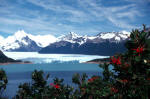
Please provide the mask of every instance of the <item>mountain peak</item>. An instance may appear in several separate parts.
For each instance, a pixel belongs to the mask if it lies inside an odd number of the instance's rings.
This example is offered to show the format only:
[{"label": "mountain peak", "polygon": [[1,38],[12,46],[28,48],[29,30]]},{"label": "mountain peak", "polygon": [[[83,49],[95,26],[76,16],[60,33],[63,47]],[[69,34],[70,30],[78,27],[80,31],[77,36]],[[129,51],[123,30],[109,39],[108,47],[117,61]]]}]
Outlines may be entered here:
[{"label": "mountain peak", "polygon": [[14,36],[18,39],[23,39],[21,38],[25,37],[29,35],[23,30],[17,30],[19,31],[15,32]]},{"label": "mountain peak", "polygon": [[102,32],[97,35],[103,39],[110,39],[115,37],[115,33],[113,32]]},{"label": "mountain peak", "polygon": [[65,38],[70,39],[74,39],[80,37],[79,35],[74,32],[71,32],[67,35],[65,35]]},{"label": "mountain peak", "polygon": [[65,41],[73,43],[77,43],[81,45],[82,43],[83,45],[84,41],[85,43],[88,37],[85,35],[86,36],[81,36],[77,34],[74,32],[70,32],[69,34],[60,36],[58,39],[58,41]]},{"label": "mountain peak", "polygon": [[130,32],[128,32],[124,30],[120,32],[123,34],[129,36],[130,34]]},{"label": "mountain peak", "polygon": [[62,40],[66,41],[75,39],[79,37],[81,36],[79,36],[74,32],[70,32],[69,34],[60,36],[61,37],[57,37],[61,40]]},{"label": "mountain peak", "polygon": [[102,32],[97,35],[98,37],[99,35],[99,38],[103,39],[107,39],[112,41],[116,41],[114,42],[118,41],[116,42],[123,40],[126,40],[130,34],[131,33],[126,31],[123,31],[119,32]]},{"label": "mountain peak", "polygon": [[70,32],[69,35],[74,36],[79,36],[74,32]]}]

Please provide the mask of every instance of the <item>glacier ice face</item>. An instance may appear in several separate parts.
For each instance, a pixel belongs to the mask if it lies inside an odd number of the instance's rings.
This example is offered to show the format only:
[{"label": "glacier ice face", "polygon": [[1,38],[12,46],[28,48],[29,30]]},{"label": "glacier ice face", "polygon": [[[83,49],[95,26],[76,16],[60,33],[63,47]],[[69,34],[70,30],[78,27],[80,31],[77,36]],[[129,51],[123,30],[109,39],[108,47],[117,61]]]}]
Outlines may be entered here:
[{"label": "glacier ice face", "polygon": [[40,54],[36,52],[4,52],[5,55],[11,58],[16,59],[20,59],[24,60],[31,61],[34,63],[49,63],[57,61],[61,62],[76,61],[80,62],[80,63],[95,59],[100,58],[104,58],[108,56],[89,55],[85,55],[75,54]]}]

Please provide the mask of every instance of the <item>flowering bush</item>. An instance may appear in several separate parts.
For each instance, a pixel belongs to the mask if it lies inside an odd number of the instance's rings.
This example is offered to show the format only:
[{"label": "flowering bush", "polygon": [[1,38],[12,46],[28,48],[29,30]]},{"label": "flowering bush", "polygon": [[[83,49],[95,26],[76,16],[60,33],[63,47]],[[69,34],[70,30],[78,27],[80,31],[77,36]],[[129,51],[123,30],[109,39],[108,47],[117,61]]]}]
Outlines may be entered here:
[{"label": "flowering bush", "polygon": [[[68,85],[64,85],[63,83],[63,79],[61,79],[55,78],[53,83],[47,84],[47,80],[49,76],[48,76],[44,79],[42,71],[35,71],[32,73],[32,77],[33,81],[32,85],[28,83],[24,83],[23,85],[20,85],[18,94],[16,96],[17,99],[136,99],[134,98],[141,99],[150,99],[150,32],[146,30],[145,26],[144,24],[144,29],[140,31],[136,29],[131,32],[129,40],[127,41],[125,45],[127,49],[128,50],[124,53],[115,55],[110,57],[109,62],[105,62],[105,63],[100,65],[100,68],[103,68],[103,76],[93,76],[90,78],[85,74],[81,75],[77,74],[74,75],[72,79],[73,83],[77,84],[78,88],[74,88]],[[109,70],[110,66],[112,66],[114,70]]]},{"label": "flowering bush", "polygon": [[22,84],[19,86],[19,90],[17,94],[14,98],[19,99],[52,99],[56,98],[63,99],[67,99],[71,98],[71,93],[73,89],[73,88],[67,85],[61,84],[63,83],[63,79],[61,79],[55,78],[53,83],[48,84],[47,81],[49,77],[49,73],[44,79],[43,72],[44,71],[39,71],[35,70],[32,74],[32,83],[26,83]]}]

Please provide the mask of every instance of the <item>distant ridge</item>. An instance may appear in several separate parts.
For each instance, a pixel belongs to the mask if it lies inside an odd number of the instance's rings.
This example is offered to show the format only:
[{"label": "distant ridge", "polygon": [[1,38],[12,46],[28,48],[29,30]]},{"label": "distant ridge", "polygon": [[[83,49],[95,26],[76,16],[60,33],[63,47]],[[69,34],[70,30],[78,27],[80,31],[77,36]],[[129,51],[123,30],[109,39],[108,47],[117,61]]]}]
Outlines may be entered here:
[{"label": "distant ridge", "polygon": [[11,58],[8,58],[8,57],[4,55],[4,54],[0,49],[0,63],[9,63],[18,62],[22,62],[19,60],[15,60]]},{"label": "distant ridge", "polygon": [[117,53],[121,53],[125,51],[127,49],[124,46],[124,44],[128,38],[128,36],[131,34],[128,32],[123,31],[125,32],[104,32],[97,34],[99,35],[93,36],[80,36],[72,32],[67,35],[62,36],[57,42],[53,43],[46,47],[41,49],[39,52],[40,53],[47,53],[70,54],[82,54],[95,55],[99,55],[108,56],[113,55]]}]

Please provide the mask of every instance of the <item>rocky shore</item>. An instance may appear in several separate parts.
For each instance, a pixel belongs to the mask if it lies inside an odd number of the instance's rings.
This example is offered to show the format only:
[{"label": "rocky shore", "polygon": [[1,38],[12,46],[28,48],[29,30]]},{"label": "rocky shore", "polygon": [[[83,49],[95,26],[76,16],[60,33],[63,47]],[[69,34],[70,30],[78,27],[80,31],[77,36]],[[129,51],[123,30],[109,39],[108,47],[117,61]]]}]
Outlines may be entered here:
[{"label": "rocky shore", "polygon": [[95,64],[100,64],[109,63],[110,58],[109,60],[109,58],[104,58],[102,59],[96,59],[85,62],[82,63],[86,63]]},{"label": "rocky shore", "polygon": [[13,64],[34,64],[32,62],[26,61],[23,62],[23,61],[19,62],[12,62],[0,63],[0,65],[4,65]]}]

